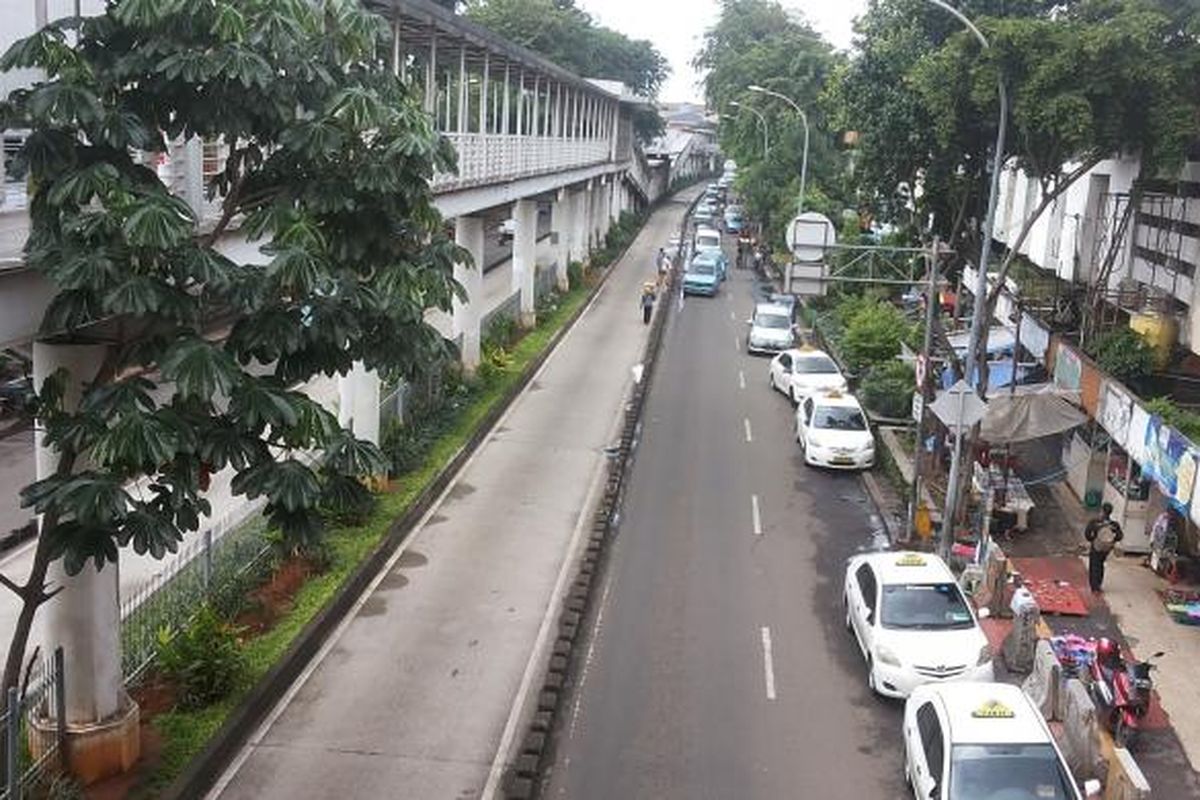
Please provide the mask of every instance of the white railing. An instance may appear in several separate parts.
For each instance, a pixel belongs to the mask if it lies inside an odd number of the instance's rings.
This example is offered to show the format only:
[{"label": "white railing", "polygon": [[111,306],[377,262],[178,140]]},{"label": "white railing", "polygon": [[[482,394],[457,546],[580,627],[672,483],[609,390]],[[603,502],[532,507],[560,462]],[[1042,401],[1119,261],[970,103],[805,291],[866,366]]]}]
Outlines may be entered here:
[{"label": "white railing", "polygon": [[500,134],[445,134],[458,152],[458,174],[437,173],[433,178],[432,187],[436,193],[511,180],[534,175],[552,173],[607,162],[610,144],[608,140],[572,140],[550,137],[521,136]]}]

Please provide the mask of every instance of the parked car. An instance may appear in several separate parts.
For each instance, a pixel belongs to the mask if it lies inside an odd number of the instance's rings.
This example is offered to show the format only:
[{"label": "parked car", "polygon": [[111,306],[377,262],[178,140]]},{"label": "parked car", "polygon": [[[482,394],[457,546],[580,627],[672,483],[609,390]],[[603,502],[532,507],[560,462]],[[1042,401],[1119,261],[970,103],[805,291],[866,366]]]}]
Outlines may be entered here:
[{"label": "parked car", "polygon": [[954,798],[1000,798],[1016,800],[1080,800],[1100,796],[1100,781],[1085,781],[1082,793],[1040,711],[1017,685],[987,682],[923,686],[915,690],[905,703],[903,730],[905,750],[905,775],[916,800],[950,800]]},{"label": "parked car", "polygon": [[787,350],[777,355],[771,362],[769,369],[769,384],[772,388],[782,392],[795,404],[814,391],[835,389],[844,392],[847,388],[847,383],[834,361],[825,352],[812,348],[805,348]]},{"label": "parked car", "polygon": [[993,651],[971,607],[946,563],[936,555],[916,552],[883,552],[852,556],[846,568],[843,593],[845,621],[866,661],[869,688],[878,693],[889,697],[907,697],[920,685],[960,680],[993,681]]},{"label": "parked car", "polygon": [[712,228],[715,217],[714,213],[703,206],[698,206],[692,215],[692,223],[694,227],[705,227]]},{"label": "parked car", "polygon": [[790,309],[784,306],[772,303],[758,303],[755,308],[753,316],[748,322],[750,329],[747,339],[747,351],[751,353],[775,353],[794,347],[795,329]]},{"label": "parked car", "polygon": [[698,228],[694,237],[694,247],[697,252],[704,250],[716,250],[720,251],[722,249],[720,232],[711,228]]},{"label": "parked car", "polygon": [[715,259],[696,257],[688,264],[683,276],[683,293],[688,294],[695,294],[713,296],[717,294],[721,281],[717,264]]},{"label": "parked car", "polygon": [[22,376],[0,380],[0,417],[24,413],[27,409],[34,395],[32,381],[29,376]]},{"label": "parked car", "polygon": [[870,469],[875,463],[875,442],[865,415],[857,399],[851,395],[836,392],[817,392],[802,400],[796,411],[795,437],[803,451],[805,463],[810,466],[851,469]]},{"label": "parked car", "polygon": [[700,263],[713,265],[717,272],[718,280],[723,281],[727,278],[728,268],[728,259],[721,250],[705,249],[703,250],[697,250],[693,255],[690,263],[693,265]]}]

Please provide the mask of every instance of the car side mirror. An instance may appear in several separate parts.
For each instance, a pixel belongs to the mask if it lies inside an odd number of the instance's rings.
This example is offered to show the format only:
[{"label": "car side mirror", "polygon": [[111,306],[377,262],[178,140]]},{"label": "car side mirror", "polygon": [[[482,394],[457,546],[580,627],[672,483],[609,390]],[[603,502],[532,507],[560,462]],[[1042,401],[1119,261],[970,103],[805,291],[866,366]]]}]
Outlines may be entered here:
[{"label": "car side mirror", "polygon": [[1097,800],[1101,797],[1102,789],[1101,782],[1097,779],[1090,779],[1085,781],[1083,787],[1086,800]]}]

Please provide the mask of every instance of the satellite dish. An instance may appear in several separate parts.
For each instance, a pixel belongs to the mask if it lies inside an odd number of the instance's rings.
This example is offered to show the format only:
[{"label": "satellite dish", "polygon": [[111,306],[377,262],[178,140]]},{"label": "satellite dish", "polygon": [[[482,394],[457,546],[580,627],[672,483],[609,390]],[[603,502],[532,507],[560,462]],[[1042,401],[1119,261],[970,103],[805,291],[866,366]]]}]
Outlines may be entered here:
[{"label": "satellite dish", "polygon": [[827,217],[816,212],[804,212],[793,219],[786,229],[785,238],[789,248],[798,262],[822,262],[827,249],[836,243],[836,227]]}]

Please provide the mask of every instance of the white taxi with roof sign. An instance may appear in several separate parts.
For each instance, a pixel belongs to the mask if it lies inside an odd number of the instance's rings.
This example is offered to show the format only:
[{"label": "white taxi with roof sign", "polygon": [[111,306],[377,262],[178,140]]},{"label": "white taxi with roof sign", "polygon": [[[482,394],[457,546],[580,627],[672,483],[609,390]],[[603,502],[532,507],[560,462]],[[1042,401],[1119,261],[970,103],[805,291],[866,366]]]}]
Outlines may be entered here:
[{"label": "white taxi with roof sign", "polygon": [[[906,701],[903,728],[905,747],[905,776],[918,800],[1082,800],[1082,795],[1040,712],[1018,686],[990,682],[931,685],[917,688]],[[1098,783],[1089,782],[1085,789],[1089,795],[1098,789]]]},{"label": "white taxi with roof sign", "polygon": [[960,680],[993,681],[993,651],[971,607],[944,561],[936,555],[916,552],[882,552],[855,556],[849,560],[844,581],[845,624],[854,636],[866,661],[869,687],[880,694],[892,697],[906,697],[921,684]]}]

